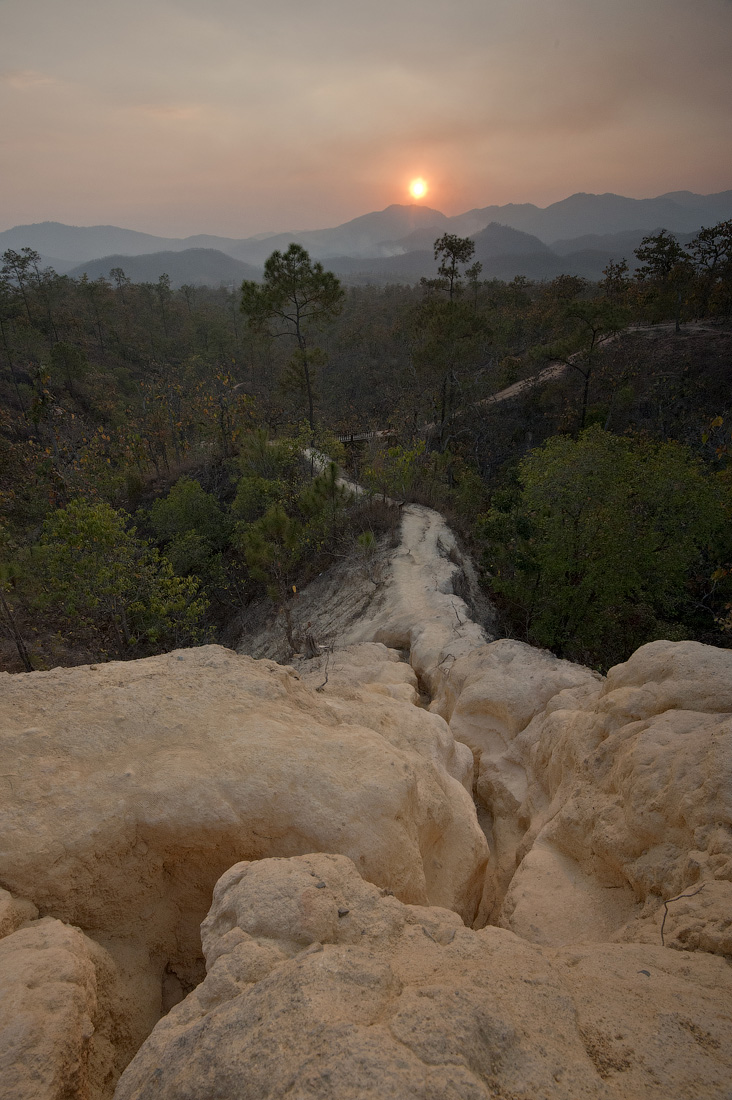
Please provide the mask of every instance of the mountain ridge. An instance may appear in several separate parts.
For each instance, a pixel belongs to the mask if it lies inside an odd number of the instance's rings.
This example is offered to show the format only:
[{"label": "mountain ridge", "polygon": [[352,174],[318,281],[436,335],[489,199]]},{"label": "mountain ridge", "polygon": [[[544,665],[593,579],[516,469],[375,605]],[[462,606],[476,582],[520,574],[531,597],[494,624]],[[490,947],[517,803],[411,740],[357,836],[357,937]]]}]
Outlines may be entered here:
[{"label": "mountain ridge", "polygon": [[[565,273],[598,279],[609,260],[629,259],[642,238],[662,227],[683,237],[732,216],[732,189],[705,196],[686,191],[670,192],[651,199],[633,199],[608,192],[600,195],[580,192],[542,208],[530,203],[494,205],[451,216],[424,205],[395,203],[333,227],[234,238],[202,233],[180,238],[164,237],[111,225],[71,226],[51,220],[0,231],[0,251],[30,247],[61,274],[77,275],[81,269],[92,277],[108,274],[103,265],[121,266],[131,278],[139,271],[168,273],[174,283],[202,281],[210,286],[256,275],[274,249],[285,250],[292,241],[305,247],[314,259],[324,261],[346,280],[411,282],[433,272],[433,241],[446,232],[475,238],[477,259],[483,264],[483,277],[510,279],[517,275],[543,279]],[[216,254],[203,263],[202,251]],[[246,272],[232,267],[233,262],[245,266]],[[143,256],[157,258],[143,264]]]},{"label": "mountain ridge", "polygon": [[732,217],[732,190],[706,195],[680,191],[646,199],[634,199],[609,193],[598,195],[580,192],[542,208],[530,203],[486,206],[452,216],[419,204],[391,204],[380,211],[372,211],[334,227],[237,238],[201,233],[179,238],[161,236],[111,225],[71,226],[53,220],[12,227],[0,233],[0,250],[28,246],[63,261],[80,263],[112,254],[135,255],[164,251],[181,251],[197,247],[214,248],[245,262],[260,264],[272,250],[294,241],[304,244],[317,259],[344,254],[375,258],[385,254],[383,244],[429,228],[471,236],[493,222],[534,235],[546,244],[578,237],[631,231],[648,232],[661,225],[673,232],[694,232],[702,226]]}]

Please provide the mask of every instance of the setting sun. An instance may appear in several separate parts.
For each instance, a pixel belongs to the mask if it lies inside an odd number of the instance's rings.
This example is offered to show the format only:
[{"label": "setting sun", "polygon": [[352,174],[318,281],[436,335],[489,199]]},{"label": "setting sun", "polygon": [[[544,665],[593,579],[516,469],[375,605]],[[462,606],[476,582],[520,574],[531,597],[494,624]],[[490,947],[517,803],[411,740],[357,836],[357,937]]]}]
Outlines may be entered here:
[{"label": "setting sun", "polygon": [[426,194],[428,189],[426,181],[421,178],[417,178],[412,180],[409,186],[409,190],[412,197],[416,199],[423,198]]}]

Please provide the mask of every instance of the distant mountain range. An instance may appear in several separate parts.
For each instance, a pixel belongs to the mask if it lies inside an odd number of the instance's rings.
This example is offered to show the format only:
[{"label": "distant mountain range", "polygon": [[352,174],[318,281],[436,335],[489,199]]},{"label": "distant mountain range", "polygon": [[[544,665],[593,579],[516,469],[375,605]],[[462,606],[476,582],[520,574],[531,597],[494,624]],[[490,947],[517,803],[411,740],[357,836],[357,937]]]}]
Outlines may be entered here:
[{"label": "distant mountain range", "polygon": [[483,265],[482,276],[509,279],[521,274],[534,279],[550,279],[561,273],[578,274],[595,280],[610,259],[633,258],[633,250],[644,236],[663,227],[683,237],[732,216],[732,190],[705,196],[680,190],[651,199],[638,200],[612,194],[576,194],[542,209],[532,204],[509,204],[476,209],[451,217],[425,206],[396,204],[332,228],[282,233],[238,239],[202,234],[181,238],[166,238],[113,226],[74,227],[55,222],[18,226],[0,233],[0,252],[30,246],[60,273],[106,277],[112,267],[121,267],[133,281],[151,281],[166,272],[175,286],[185,283],[220,285],[258,277],[266,256],[294,241],[303,245],[314,258],[323,260],[347,282],[412,282],[434,273],[433,242],[445,232],[474,237],[477,257]]}]

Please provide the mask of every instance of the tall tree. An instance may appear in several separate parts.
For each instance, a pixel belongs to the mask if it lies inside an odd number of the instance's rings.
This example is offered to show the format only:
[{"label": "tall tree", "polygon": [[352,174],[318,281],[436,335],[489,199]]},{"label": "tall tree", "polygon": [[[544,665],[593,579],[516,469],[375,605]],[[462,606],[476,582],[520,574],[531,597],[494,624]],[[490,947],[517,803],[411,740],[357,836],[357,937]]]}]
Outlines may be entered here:
[{"label": "tall tree", "polygon": [[618,263],[611,259],[602,271],[604,278],[598,283],[605,297],[611,301],[617,303],[623,302],[631,285],[629,274],[629,266],[624,256]]},{"label": "tall tree", "polygon": [[3,264],[0,273],[13,279],[21,293],[28,321],[31,325],[33,321],[31,314],[28,293],[28,281],[32,270],[40,261],[40,254],[28,247],[23,247],[20,252],[10,249],[5,251],[2,256]]},{"label": "tall tree", "polygon": [[681,317],[685,294],[689,289],[692,272],[692,267],[689,256],[679,243],[674,235],[662,228],[658,233],[643,238],[641,244],[635,251],[635,255],[641,263],[636,272],[636,279],[654,284],[662,308],[671,306],[675,322],[676,333],[680,331]]},{"label": "tall tree", "polygon": [[253,577],[266,585],[268,594],[274,603],[278,605],[284,616],[288,643],[293,652],[295,648],[290,602],[295,593],[293,582],[295,565],[303,553],[302,528],[298,521],[288,515],[281,504],[273,504],[263,517],[246,527],[241,534],[240,544],[248,567]]},{"label": "tall tree", "polygon": [[319,262],[312,262],[306,250],[293,242],[285,252],[275,251],[265,263],[263,284],[244,280],[241,291],[241,310],[245,314],[252,329],[266,332],[270,337],[292,337],[298,345],[290,367],[301,380],[306,394],[310,429],[314,432],[315,422],[312,367],[322,360],[322,352],[309,343],[312,330],[324,326],[342,311],[344,292],[338,279],[332,272],[325,271]]},{"label": "tall tree", "polygon": [[[444,451],[449,442],[451,422],[456,409],[460,368],[474,360],[488,334],[484,319],[477,311],[477,284],[481,268],[478,262],[466,271],[461,270],[473,257],[475,246],[471,238],[461,238],[453,234],[445,234],[434,242],[434,257],[439,262],[437,279],[421,279],[426,295],[416,312],[417,336],[415,359],[426,372],[434,377],[439,389],[434,398],[434,410],[439,431],[439,448]],[[463,276],[467,276],[474,286],[473,306],[461,300]]]},{"label": "tall tree", "polygon": [[722,311],[728,311],[732,302],[732,220],[728,220],[711,227],[701,229],[695,238],[690,242],[688,249],[696,269],[700,285],[702,313],[707,313],[712,295],[716,292],[719,297],[718,303]]},{"label": "tall tree", "polygon": [[544,349],[544,354],[550,359],[559,361],[576,371],[583,378],[583,386],[578,431],[582,432],[585,428],[591,379],[602,350],[603,342],[619,331],[628,323],[629,315],[627,309],[606,298],[585,301],[577,300],[565,302],[560,316],[566,328],[566,335],[556,343]]},{"label": "tall tree", "polygon": [[[450,301],[462,291],[461,279],[464,273],[460,271],[460,266],[468,264],[474,255],[475,245],[472,239],[459,237],[454,234],[447,233],[434,241],[434,259],[439,262],[437,280],[423,280],[423,282],[435,289],[443,289],[447,290]],[[481,269],[479,265],[474,265],[471,269],[476,279]]]}]

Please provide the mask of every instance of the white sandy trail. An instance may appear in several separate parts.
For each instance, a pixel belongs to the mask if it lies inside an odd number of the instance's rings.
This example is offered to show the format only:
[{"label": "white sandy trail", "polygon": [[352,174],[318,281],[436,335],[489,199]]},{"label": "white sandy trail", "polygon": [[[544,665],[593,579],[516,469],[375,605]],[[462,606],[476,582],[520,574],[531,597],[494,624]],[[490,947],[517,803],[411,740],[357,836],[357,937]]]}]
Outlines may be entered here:
[{"label": "white sandy trail", "polygon": [[409,648],[410,661],[431,694],[435,692],[442,677],[456,660],[489,640],[483,628],[472,620],[469,607],[458,591],[476,590],[477,583],[471,563],[460,551],[454,535],[440,514],[424,506],[409,504],[402,509],[401,540],[390,561],[383,588],[372,618],[355,624],[343,639],[343,644],[371,641],[382,642],[391,648]]}]

